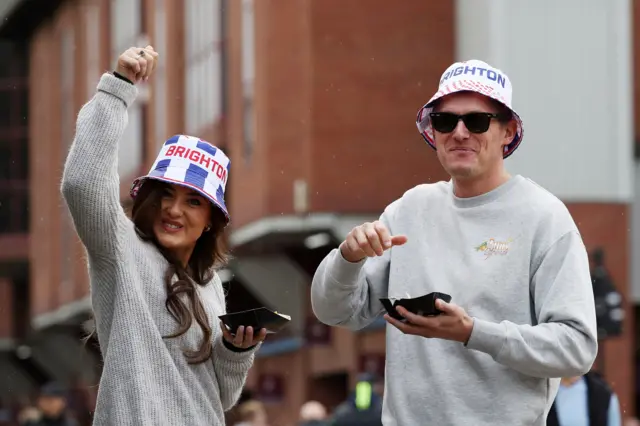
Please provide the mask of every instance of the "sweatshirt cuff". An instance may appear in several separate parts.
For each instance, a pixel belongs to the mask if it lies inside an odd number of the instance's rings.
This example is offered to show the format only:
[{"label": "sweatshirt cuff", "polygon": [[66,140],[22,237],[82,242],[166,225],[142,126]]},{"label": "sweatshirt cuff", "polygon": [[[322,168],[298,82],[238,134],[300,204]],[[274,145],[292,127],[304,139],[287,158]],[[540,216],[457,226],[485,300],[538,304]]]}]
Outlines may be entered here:
[{"label": "sweatshirt cuff", "polygon": [[215,345],[216,350],[218,356],[225,360],[238,363],[242,363],[248,360],[252,359],[256,352],[258,351],[262,344],[261,342],[254,346],[250,348],[244,349],[236,348],[232,349],[227,346],[226,342],[223,337],[221,344]]},{"label": "sweatshirt cuff", "polygon": [[342,255],[341,249],[337,247],[331,260],[330,265],[327,269],[329,271],[329,275],[333,281],[346,287],[357,286],[357,279],[367,259],[365,258],[358,262],[353,263],[346,260]]},{"label": "sweatshirt cuff", "polygon": [[477,350],[488,354],[495,360],[498,356],[503,346],[506,339],[506,330],[503,324],[473,318],[474,322],[472,331],[466,346],[469,349]]},{"label": "sweatshirt cuff", "polygon": [[138,91],[137,87],[117,77],[110,73],[104,73],[101,78],[98,84],[97,89],[115,96],[123,101],[128,108],[134,101],[138,95]]},{"label": "sweatshirt cuff", "polygon": [[257,345],[252,346],[247,348],[239,348],[230,343],[225,339],[223,338],[222,340],[223,344],[227,349],[233,351],[231,352],[236,352],[240,353],[243,352],[247,352],[255,348]]}]

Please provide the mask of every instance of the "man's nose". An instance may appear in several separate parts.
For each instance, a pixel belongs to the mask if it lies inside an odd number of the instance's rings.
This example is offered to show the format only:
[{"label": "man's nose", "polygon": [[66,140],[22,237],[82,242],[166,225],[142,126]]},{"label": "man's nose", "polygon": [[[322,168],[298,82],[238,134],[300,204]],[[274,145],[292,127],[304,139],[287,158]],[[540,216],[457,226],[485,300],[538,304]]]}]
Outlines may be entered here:
[{"label": "man's nose", "polygon": [[454,127],[453,135],[455,139],[460,140],[464,140],[468,138],[470,133],[463,121],[464,120],[459,120],[455,128]]}]

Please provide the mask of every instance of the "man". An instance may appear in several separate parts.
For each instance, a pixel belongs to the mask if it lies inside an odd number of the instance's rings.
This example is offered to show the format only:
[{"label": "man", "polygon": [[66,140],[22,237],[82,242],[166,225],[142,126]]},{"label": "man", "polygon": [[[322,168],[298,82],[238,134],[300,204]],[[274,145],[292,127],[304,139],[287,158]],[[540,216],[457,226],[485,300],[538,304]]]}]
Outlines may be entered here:
[{"label": "man", "polygon": [[46,384],[41,388],[38,400],[38,405],[40,416],[38,420],[26,422],[26,426],[78,426],[78,424],[67,412],[67,400],[65,388],[60,384],[56,382],[51,382]]},{"label": "man", "polygon": [[323,404],[317,401],[312,400],[306,402],[301,406],[299,414],[299,426],[328,426],[329,424],[327,420],[328,416],[326,408]]},{"label": "man", "polygon": [[620,406],[617,396],[602,377],[594,372],[590,372],[583,376],[562,378],[559,390],[547,419],[547,426],[622,426]]},{"label": "man", "polygon": [[268,417],[265,406],[261,401],[255,400],[250,400],[244,402],[238,406],[240,421],[236,426],[268,426]]},{"label": "man", "polygon": [[376,388],[380,381],[376,375],[368,373],[364,373],[359,376],[354,391],[350,393],[346,401],[339,405],[334,412],[331,426],[381,426],[382,398]]},{"label": "man", "polygon": [[333,250],[320,264],[312,282],[312,307],[317,317],[326,324],[360,330],[385,311],[378,298],[416,297],[436,291],[452,295],[451,303],[435,302],[442,315],[424,318],[397,307],[404,322],[387,316],[386,373],[382,419],[385,426],[428,424],[465,426],[502,425],[544,425],[561,377],[581,375],[589,371],[597,352],[595,309],[587,253],[576,226],[562,201],[523,176],[509,176],[503,161],[517,149],[523,139],[523,122],[512,108],[512,86],[504,72],[476,59],[451,65],[442,76],[438,91],[419,112],[417,126],[452,179],[447,182],[419,185],[386,207],[379,220],[355,227],[337,249]]}]

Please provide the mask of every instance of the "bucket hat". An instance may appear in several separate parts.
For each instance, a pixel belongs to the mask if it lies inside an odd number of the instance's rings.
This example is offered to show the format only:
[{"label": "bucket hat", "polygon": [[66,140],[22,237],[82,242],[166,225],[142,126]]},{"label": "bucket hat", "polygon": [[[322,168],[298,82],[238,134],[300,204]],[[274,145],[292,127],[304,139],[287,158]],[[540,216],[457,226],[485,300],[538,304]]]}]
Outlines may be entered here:
[{"label": "bucket hat", "polygon": [[462,62],[457,62],[448,67],[442,75],[439,84],[438,90],[431,98],[418,112],[416,122],[419,131],[430,147],[436,149],[430,115],[437,101],[442,98],[453,93],[465,91],[470,91],[482,94],[501,103],[510,109],[517,124],[516,134],[511,142],[504,147],[503,158],[509,157],[519,146],[523,138],[523,122],[512,106],[512,86],[509,78],[504,72],[482,61],[474,59]]},{"label": "bucket hat", "polygon": [[222,150],[199,138],[187,135],[176,135],[166,140],[148,174],[135,179],[130,190],[131,197],[135,198],[143,184],[149,179],[180,185],[193,189],[209,200],[212,204],[223,212],[227,223],[230,219],[224,198],[226,185],[229,173],[230,161]]}]

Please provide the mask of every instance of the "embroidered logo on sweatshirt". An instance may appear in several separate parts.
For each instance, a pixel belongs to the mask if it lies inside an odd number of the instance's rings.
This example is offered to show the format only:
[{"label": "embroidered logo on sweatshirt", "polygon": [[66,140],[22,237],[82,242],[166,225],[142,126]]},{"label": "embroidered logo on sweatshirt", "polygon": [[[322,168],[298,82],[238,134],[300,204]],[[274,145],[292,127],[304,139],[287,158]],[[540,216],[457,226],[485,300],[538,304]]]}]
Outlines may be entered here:
[{"label": "embroidered logo on sweatshirt", "polygon": [[505,255],[508,253],[512,239],[509,239],[505,241],[500,241],[492,238],[488,240],[483,242],[479,246],[475,247],[475,250],[484,254],[486,259],[494,255]]}]

